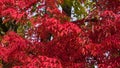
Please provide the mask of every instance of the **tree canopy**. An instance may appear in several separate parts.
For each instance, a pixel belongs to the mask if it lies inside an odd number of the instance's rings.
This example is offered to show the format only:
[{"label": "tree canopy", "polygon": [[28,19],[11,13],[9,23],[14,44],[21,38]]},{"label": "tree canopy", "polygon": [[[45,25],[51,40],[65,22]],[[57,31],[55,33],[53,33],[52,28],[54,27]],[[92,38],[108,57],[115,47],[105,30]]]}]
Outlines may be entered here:
[{"label": "tree canopy", "polygon": [[119,68],[120,66],[120,0],[0,0],[0,64],[1,68],[96,68],[94,67],[101,68]]}]

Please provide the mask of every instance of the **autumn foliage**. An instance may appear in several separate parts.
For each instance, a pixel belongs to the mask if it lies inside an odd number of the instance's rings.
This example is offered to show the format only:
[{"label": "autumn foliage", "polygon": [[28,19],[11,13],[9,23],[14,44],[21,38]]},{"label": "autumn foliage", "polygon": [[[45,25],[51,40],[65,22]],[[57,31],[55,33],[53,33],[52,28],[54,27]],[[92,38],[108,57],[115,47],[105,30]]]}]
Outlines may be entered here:
[{"label": "autumn foliage", "polygon": [[[95,68],[96,65],[99,68],[120,68],[120,0],[72,0],[19,0],[0,0],[0,64],[2,68]],[[73,21],[70,15],[73,14],[68,12],[68,11],[72,9],[73,6],[77,20]],[[61,6],[61,9],[58,9],[59,6]],[[69,10],[65,10],[65,8],[67,9]],[[87,10],[90,9],[92,10]]]}]

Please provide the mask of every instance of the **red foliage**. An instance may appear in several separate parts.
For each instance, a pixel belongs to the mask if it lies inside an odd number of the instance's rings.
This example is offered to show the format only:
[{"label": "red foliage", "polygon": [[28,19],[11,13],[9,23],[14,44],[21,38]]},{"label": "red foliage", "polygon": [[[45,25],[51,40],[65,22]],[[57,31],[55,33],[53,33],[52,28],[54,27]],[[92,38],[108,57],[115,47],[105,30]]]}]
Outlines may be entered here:
[{"label": "red foliage", "polygon": [[[120,1],[118,0],[98,0],[97,3],[98,10],[99,9],[102,11],[107,10],[115,12],[115,13],[119,13],[120,9]],[[112,6],[111,7],[111,5],[112,5]]]},{"label": "red foliage", "polygon": [[[45,5],[40,5],[37,9],[38,12],[41,6],[45,6],[46,10],[46,13],[42,16],[31,17],[30,18],[29,13],[35,13],[29,8],[32,8],[34,4],[38,3],[40,1],[36,0],[0,0],[0,17],[11,20],[22,21],[24,17],[24,19],[31,22],[32,23],[32,27],[27,31],[27,37],[23,38],[16,33],[12,31],[8,31],[2,38],[0,46],[0,58],[2,61],[3,67],[8,68],[42,68],[40,67],[47,68],[88,68],[92,67],[96,65],[100,68],[119,68],[120,66],[120,16],[119,12],[120,8],[120,1],[118,0],[97,0],[96,5],[96,11],[93,11],[88,19],[84,19],[79,21],[74,22],[70,22],[66,20],[62,20],[62,19],[67,17],[67,16],[59,11],[56,5],[58,3],[54,0],[46,0]],[[92,15],[96,16],[100,17],[97,19],[93,19],[92,21]],[[84,25],[87,21],[88,23],[89,24],[85,25]],[[43,3],[45,1],[41,0],[42,4]],[[93,13],[97,11],[98,15],[96,15],[97,13]],[[99,4],[103,4],[100,7]],[[113,7],[110,6],[113,5]]]},{"label": "red foliage", "polygon": [[29,0],[30,1],[26,0],[0,0],[0,17],[5,17],[5,19],[10,19],[8,20],[12,19],[16,20],[18,22],[19,21],[24,17],[26,16],[24,15],[28,14],[26,12],[33,4],[37,3],[37,0],[31,0],[33,1]]}]

